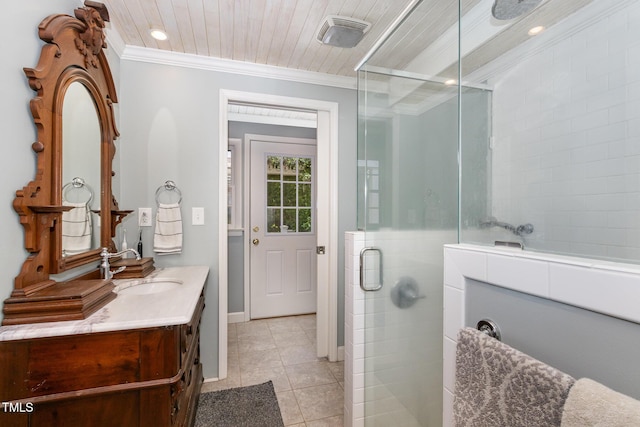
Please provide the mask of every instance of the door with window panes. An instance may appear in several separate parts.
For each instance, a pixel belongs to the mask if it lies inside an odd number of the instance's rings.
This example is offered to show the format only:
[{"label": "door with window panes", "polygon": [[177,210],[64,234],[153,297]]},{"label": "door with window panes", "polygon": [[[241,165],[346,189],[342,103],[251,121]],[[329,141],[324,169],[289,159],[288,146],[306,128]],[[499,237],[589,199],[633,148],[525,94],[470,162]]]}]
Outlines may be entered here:
[{"label": "door with window panes", "polygon": [[250,257],[251,319],[311,313],[316,312],[316,239],[315,212],[315,145],[296,143],[287,143],[251,140],[250,173]]}]

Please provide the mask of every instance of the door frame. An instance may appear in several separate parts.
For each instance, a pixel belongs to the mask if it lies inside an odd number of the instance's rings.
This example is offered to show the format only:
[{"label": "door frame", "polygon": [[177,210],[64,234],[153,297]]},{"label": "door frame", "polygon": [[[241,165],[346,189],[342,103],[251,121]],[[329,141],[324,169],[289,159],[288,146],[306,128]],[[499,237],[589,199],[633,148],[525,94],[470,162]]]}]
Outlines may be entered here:
[{"label": "door frame", "polygon": [[[251,233],[251,190],[250,186],[251,178],[251,157],[252,141],[261,141],[280,144],[298,144],[312,146],[315,148],[314,159],[314,165],[317,170],[317,139],[251,134],[245,134],[243,145],[244,160],[243,173],[243,182],[245,183],[243,204],[244,208],[243,226],[243,230],[245,230],[243,246],[244,262],[244,320],[249,322],[251,309],[251,246],[249,234]],[[313,205],[316,209],[314,220],[314,224],[317,224],[318,207],[317,200],[317,192],[316,190]],[[316,170],[313,182],[317,190],[318,172]],[[318,234],[316,225],[316,233],[315,246],[318,246]],[[316,310],[318,310],[318,302],[316,297]],[[316,282],[318,279],[318,274],[316,274]]]},{"label": "door frame", "polygon": [[219,106],[219,192],[218,267],[218,308],[219,312],[218,349],[218,379],[227,378],[228,286],[228,229],[226,220],[227,214],[227,186],[228,106],[230,102],[241,102],[263,104],[298,109],[314,110],[318,113],[317,138],[317,246],[325,246],[325,254],[317,257],[317,339],[316,343],[318,357],[327,357],[331,361],[338,361],[337,331],[338,245],[338,211],[337,200],[338,178],[338,122],[339,118],[338,103],[311,99],[220,89]]}]

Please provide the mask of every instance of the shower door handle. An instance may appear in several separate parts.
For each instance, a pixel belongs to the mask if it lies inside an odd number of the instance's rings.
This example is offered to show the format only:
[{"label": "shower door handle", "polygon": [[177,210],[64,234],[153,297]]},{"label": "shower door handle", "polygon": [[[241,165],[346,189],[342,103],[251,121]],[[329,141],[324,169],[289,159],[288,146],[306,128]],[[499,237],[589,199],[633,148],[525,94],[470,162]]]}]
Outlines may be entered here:
[{"label": "shower door handle", "polygon": [[[373,291],[377,291],[381,289],[383,285],[383,261],[382,252],[380,248],[374,247],[365,247],[360,251],[359,262],[359,268],[360,288],[364,291],[370,292]],[[379,257],[378,268],[378,273],[379,283],[372,287],[367,287],[365,284],[365,279],[364,260],[366,252],[377,252]]]}]

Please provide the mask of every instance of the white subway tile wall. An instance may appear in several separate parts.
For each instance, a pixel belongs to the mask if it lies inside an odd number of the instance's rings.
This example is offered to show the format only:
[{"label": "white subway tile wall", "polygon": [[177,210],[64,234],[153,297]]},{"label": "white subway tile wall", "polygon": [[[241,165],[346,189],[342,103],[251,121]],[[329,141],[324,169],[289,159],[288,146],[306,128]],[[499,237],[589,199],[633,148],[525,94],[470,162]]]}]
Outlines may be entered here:
[{"label": "white subway tile wall", "polygon": [[365,336],[364,331],[364,316],[365,312],[364,299],[364,292],[359,289],[359,254],[364,245],[364,233],[348,232],[345,235],[345,358],[344,369],[345,375],[344,398],[344,423],[346,427],[364,426],[364,354],[363,349]]},{"label": "white subway tile wall", "polygon": [[[536,231],[525,239],[525,245],[531,249],[640,262],[640,110],[640,2],[624,2],[624,7],[612,0],[600,0],[587,6],[569,19],[577,20],[594,15],[595,8],[614,11],[577,30],[573,30],[561,41],[519,63],[501,75],[493,78],[493,126],[492,215],[512,223],[533,223]],[[536,36],[560,38],[565,24],[560,23],[548,32]]]},{"label": "white subway tile wall", "polygon": [[[383,231],[366,233],[358,232],[346,233],[345,248],[346,285],[345,302],[345,426],[363,426],[366,418],[377,425],[439,425],[441,421],[442,330],[443,272],[443,245],[447,242],[455,242],[457,234],[455,230],[413,231]],[[380,291],[365,294],[359,287],[359,253],[366,246],[382,247],[384,261],[384,285]],[[413,277],[419,285],[421,297],[412,307],[401,309],[395,306],[390,297],[390,291],[402,277]],[[365,262],[365,276],[377,279],[378,264]]]}]

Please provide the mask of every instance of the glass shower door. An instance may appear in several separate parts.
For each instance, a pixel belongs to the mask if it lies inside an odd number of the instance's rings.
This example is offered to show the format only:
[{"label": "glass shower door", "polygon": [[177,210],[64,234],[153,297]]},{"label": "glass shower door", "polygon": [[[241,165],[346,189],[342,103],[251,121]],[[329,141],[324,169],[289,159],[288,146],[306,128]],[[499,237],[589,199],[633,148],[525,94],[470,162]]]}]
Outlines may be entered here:
[{"label": "glass shower door", "polygon": [[443,244],[458,242],[458,87],[401,72],[391,72],[365,66],[359,73],[359,140],[358,144],[359,174],[358,227],[365,231],[365,247],[361,255],[361,286],[365,292],[365,426],[442,426],[442,390]]}]

